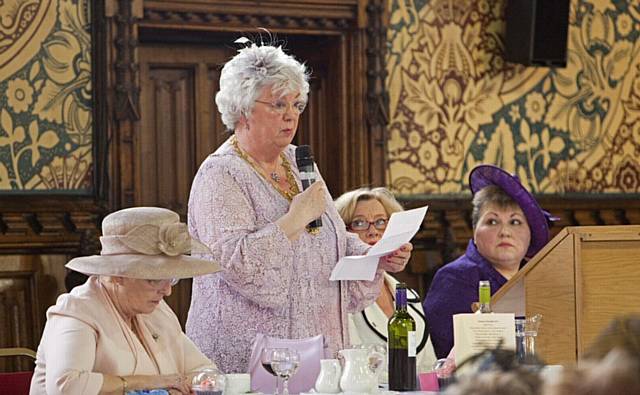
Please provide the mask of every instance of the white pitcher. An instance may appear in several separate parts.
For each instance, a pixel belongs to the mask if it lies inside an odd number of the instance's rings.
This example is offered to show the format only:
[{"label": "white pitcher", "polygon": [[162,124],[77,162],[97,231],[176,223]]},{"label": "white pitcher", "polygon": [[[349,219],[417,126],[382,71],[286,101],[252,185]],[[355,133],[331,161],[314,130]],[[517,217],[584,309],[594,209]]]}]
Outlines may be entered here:
[{"label": "white pitcher", "polygon": [[315,383],[315,388],[318,393],[338,393],[340,390],[341,366],[337,359],[321,359],[320,361],[321,369]]},{"label": "white pitcher", "polygon": [[338,352],[344,358],[345,362],[344,370],[340,380],[340,386],[343,392],[369,393],[374,392],[377,388],[377,378],[369,366],[369,351],[366,349],[345,349]]}]

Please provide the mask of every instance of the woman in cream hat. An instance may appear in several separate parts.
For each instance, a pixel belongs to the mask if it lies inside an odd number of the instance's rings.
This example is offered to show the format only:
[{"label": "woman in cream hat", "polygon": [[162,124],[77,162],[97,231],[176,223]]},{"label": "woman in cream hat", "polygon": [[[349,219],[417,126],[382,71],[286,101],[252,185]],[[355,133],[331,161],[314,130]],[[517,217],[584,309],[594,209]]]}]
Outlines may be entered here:
[{"label": "woman in cream hat", "polygon": [[102,250],[100,256],[80,257],[72,260],[65,266],[90,276],[86,283],[59,297],[56,304],[47,310],[47,321],[37,353],[36,366],[31,385],[31,394],[79,394],[126,393],[130,391],[164,388],[173,393],[190,394],[190,377],[201,367],[216,367],[182,332],[178,319],[162,298],[171,294],[171,288],[180,279],[213,273],[220,270],[219,266],[212,262],[183,255],[191,250],[192,243],[185,224],[180,223],[178,214],[170,210],[152,207],[138,207],[117,211],[104,218],[102,225]]}]

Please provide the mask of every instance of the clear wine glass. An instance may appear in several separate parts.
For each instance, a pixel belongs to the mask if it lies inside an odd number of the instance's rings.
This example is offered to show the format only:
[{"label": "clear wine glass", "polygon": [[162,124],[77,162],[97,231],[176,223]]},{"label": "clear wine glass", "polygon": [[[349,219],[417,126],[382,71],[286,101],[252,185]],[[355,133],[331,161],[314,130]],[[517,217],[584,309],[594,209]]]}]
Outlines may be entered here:
[{"label": "clear wine glass", "polygon": [[454,371],[456,366],[454,359],[450,358],[443,358],[437,360],[433,365],[433,370],[435,371],[438,381],[439,387],[441,391],[445,389],[448,385],[452,383],[454,379]]},{"label": "clear wine glass", "polygon": [[300,363],[300,356],[296,349],[274,349],[271,356],[271,365],[273,370],[279,377],[283,378],[283,388],[282,395],[289,395],[288,388],[288,381],[298,370]]},{"label": "clear wine glass", "polygon": [[263,348],[261,355],[261,365],[269,374],[273,375],[276,381],[274,395],[280,395],[278,390],[279,386],[279,377],[274,371],[272,367],[272,360],[273,356],[282,351],[287,349],[277,348]]}]

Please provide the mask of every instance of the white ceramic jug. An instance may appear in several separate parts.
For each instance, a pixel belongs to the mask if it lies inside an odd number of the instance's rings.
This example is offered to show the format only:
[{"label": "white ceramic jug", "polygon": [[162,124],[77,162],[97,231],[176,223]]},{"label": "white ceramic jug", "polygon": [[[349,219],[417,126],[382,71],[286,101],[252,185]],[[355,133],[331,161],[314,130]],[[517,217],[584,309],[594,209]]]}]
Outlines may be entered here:
[{"label": "white ceramic jug", "polygon": [[322,359],[320,362],[321,368],[315,383],[315,388],[318,393],[336,393],[340,392],[341,365],[337,359]]},{"label": "white ceramic jug", "polygon": [[370,393],[377,389],[377,378],[369,366],[369,351],[366,349],[345,349],[338,352],[344,358],[345,362],[344,370],[340,380],[340,388],[345,392]]}]

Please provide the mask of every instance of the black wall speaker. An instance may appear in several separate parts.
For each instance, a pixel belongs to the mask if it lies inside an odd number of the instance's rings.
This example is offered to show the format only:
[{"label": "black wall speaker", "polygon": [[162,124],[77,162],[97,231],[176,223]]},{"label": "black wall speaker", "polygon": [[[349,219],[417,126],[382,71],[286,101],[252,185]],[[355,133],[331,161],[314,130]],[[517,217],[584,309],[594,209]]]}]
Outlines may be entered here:
[{"label": "black wall speaker", "polygon": [[519,63],[530,66],[561,67],[566,67],[567,38],[568,32],[570,0],[508,0],[505,12],[506,26],[505,49],[505,61]]}]

